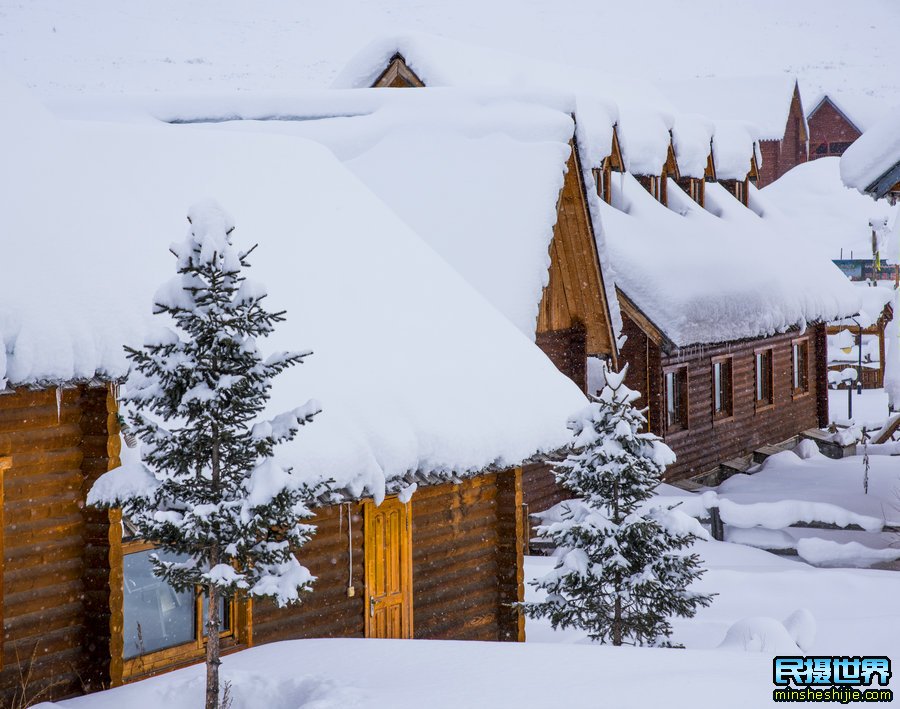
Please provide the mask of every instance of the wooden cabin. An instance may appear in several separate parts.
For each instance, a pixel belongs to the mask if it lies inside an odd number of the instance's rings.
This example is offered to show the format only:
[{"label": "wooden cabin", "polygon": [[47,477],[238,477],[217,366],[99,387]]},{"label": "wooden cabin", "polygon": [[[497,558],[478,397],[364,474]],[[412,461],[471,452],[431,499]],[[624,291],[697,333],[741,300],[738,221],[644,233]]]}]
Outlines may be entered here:
[{"label": "wooden cabin", "polygon": [[[0,215],[0,231],[20,234],[6,246],[12,263],[41,264],[42,279],[13,272],[0,282],[0,315],[24,327],[6,331],[6,353],[0,374],[10,384],[0,395],[1,569],[0,580],[0,706],[19,705],[20,678],[28,676],[26,701],[52,700],[125,682],[201,660],[204,639],[197,620],[203,598],[174,592],[147,572],[150,548],[117,513],[85,506],[86,496],[97,478],[137,452],[120,446],[116,384],[128,375],[122,345],[140,346],[154,326],[152,296],[173,274],[171,221],[184,214],[181,199],[202,184],[239,213],[235,243],[259,241],[251,272],[288,314],[267,348],[312,343],[315,355],[276,378],[271,393],[274,410],[289,410],[313,393],[322,401],[322,414],[276,454],[300,476],[332,478],[343,499],[316,508],[317,534],[297,555],[317,580],[302,604],[288,609],[239,598],[221,607],[223,646],[230,652],[261,643],[300,637],[366,637],[523,640],[524,622],[510,604],[523,598],[523,465],[560,450],[571,438],[565,418],[586,402],[583,394],[382,202],[326,149],[309,141],[144,124],[140,130],[46,117],[48,124],[22,120],[22,142],[11,141],[0,189],[11,199]],[[29,147],[39,140],[62,141],[66,150],[35,153]],[[33,220],[49,195],[58,209]],[[132,239],[121,239],[122,223],[129,223]],[[292,166],[285,173],[267,169],[279,164]],[[92,159],[104,169],[85,171]]]},{"label": "wooden cabin", "polygon": [[661,436],[676,454],[677,461],[665,471],[667,481],[688,478],[716,471],[721,462],[750,453],[759,446],[786,441],[806,429],[828,425],[825,324],[815,324],[802,334],[795,331],[776,336],[685,348],[678,348],[624,293],[620,293],[626,339],[621,357],[630,364],[625,384],[647,394],[649,430]]},{"label": "wooden cabin", "polygon": [[[101,474],[119,465],[120,441],[114,388],[76,384],[63,389],[19,389],[0,394],[0,459],[4,498],[0,539],[3,553],[0,699],[5,707],[21,696],[20,673],[29,677],[25,698],[49,700],[100,689],[201,660],[205,651],[198,623],[199,603],[153,579],[147,558],[151,548],[138,539],[130,539],[119,515],[84,506],[86,492]],[[280,610],[270,602],[239,600],[227,605],[223,623],[223,645],[227,653],[258,644],[291,638],[346,637],[524,640],[524,621],[508,604],[522,600],[522,555],[524,540],[521,469],[509,469],[451,482],[420,476],[421,487],[406,505],[391,496],[378,507],[370,500],[356,500],[316,509],[317,535],[299,552],[302,561],[318,579],[314,591],[298,606]],[[129,619],[141,619],[142,627],[130,627]]]},{"label": "wooden cabin", "polygon": [[834,157],[842,155],[863,133],[860,129],[837,104],[831,97],[825,95],[808,114],[807,119],[809,134],[809,160],[830,156]]}]

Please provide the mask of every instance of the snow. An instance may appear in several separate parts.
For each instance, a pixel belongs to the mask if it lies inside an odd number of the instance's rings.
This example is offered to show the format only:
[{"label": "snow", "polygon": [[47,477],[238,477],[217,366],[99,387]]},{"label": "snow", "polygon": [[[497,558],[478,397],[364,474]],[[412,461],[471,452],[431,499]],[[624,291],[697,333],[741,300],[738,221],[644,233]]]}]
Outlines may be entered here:
[{"label": "snow", "polygon": [[841,543],[817,538],[800,539],[797,545],[797,551],[799,556],[812,565],[825,567],[836,566],[853,566],[866,567],[878,562],[893,561],[900,558],[900,548],[873,549],[857,542]]},{"label": "snow", "polygon": [[792,500],[844,510],[843,517],[848,521],[855,516],[892,525],[900,524],[900,468],[896,459],[886,456],[870,456],[869,491],[866,495],[863,489],[864,460],[860,454],[837,460],[822,458],[801,459],[791,452],[769,457],[753,475],[740,474],[730,477],[717,488],[720,504],[724,501],[745,505],[765,504],[774,505]]},{"label": "snow", "polygon": [[719,648],[725,650],[735,650],[749,652],[761,653],[767,656],[774,655],[798,655],[802,654],[799,648],[783,624],[775,619],[767,617],[751,617],[739,620],[729,628]]},{"label": "snow", "polygon": [[[841,158],[826,157],[798,165],[754,195],[764,199],[767,206],[776,210],[779,216],[795,222],[794,239],[805,243],[809,254],[819,254],[831,259],[846,258],[872,258],[872,228],[869,220],[888,220],[893,224],[897,219],[898,207],[889,205],[885,199],[875,201],[845,186],[841,181],[840,170]],[[900,241],[895,232],[881,251],[881,257],[896,263],[900,254]]]},{"label": "snow", "polygon": [[686,112],[699,113],[714,119],[739,120],[748,122],[758,127],[760,140],[781,140],[785,133],[796,80],[793,76],[783,74],[764,76],[725,76],[664,81],[659,84],[663,92],[678,109]]},{"label": "snow", "polygon": [[[300,138],[316,140],[331,149],[355,174],[530,339],[534,339],[539,303],[548,280],[549,248],[557,215],[557,204],[574,130],[570,115],[576,106],[572,95],[536,90],[498,91],[425,88],[414,91],[357,90],[302,93],[284,97],[253,96],[195,99],[184,97],[133,99],[129,108],[138,120],[143,112],[167,121],[177,120],[192,123],[181,130],[199,129],[193,122],[206,121],[216,129],[279,135],[287,142]],[[72,102],[61,109],[81,116],[101,114],[115,108],[108,102]],[[611,275],[608,299],[614,304]]]},{"label": "snow", "polygon": [[702,179],[705,175],[707,164],[707,158],[712,148],[712,139],[716,128],[710,120],[698,114],[686,114],[682,113],[675,116],[672,128],[672,141],[681,178],[689,177]]},{"label": "snow", "polygon": [[716,120],[714,124],[713,149],[717,180],[745,180],[751,168],[751,160],[754,154],[756,142],[758,138],[758,128],[744,120]]},{"label": "snow", "polygon": [[[831,320],[858,312],[860,304],[856,290],[834,265],[822,258],[810,258],[795,244],[785,239],[776,225],[746,209],[719,184],[709,183],[706,187],[707,210],[690,208],[685,214],[678,214],[656,202],[631,175],[624,174],[612,180],[613,205],[597,204],[611,262],[615,263],[617,285],[678,347],[770,335],[794,327],[804,328],[810,322]],[[668,187],[671,201],[680,199],[678,187],[670,179]],[[680,203],[689,205],[686,195]]]},{"label": "snow", "polygon": [[119,378],[127,372],[122,346],[160,337],[151,318],[153,293],[174,268],[167,245],[185,232],[185,209],[204,195],[213,196],[235,216],[235,242],[245,249],[259,242],[250,276],[268,286],[270,308],[287,310],[287,320],[264,345],[267,351],[310,347],[314,352],[305,363],[282,375],[275,388],[269,414],[290,410],[312,396],[321,401],[322,414],[282,451],[283,461],[304,477],[332,477],[352,494],[379,495],[410,471],[465,474],[493,466],[505,467],[568,442],[565,419],[585,402],[582,394],[528,340],[471,288],[323,147],[308,141],[179,126],[68,122],[32,127],[27,117],[45,113],[25,96],[3,113],[0,188],[6,198],[0,218],[0,231],[18,236],[7,244],[6,257],[11,263],[40,264],[39,279],[32,268],[8,269],[0,286],[0,330],[5,346],[2,374],[13,385]]},{"label": "snow", "polygon": [[845,184],[862,192],[867,191],[871,185],[900,162],[900,106],[896,106],[889,111],[887,116],[867,130],[844,152],[840,159],[840,167],[841,177]]}]

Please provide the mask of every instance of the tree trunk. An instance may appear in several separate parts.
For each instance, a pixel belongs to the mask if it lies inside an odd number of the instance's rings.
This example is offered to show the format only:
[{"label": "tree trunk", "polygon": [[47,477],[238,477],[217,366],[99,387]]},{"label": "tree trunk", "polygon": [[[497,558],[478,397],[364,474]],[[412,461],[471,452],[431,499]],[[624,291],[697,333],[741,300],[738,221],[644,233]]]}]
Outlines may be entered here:
[{"label": "tree trunk", "polygon": [[[215,584],[211,583],[206,586],[208,604],[207,608],[206,629],[206,665],[207,673],[205,709],[219,709],[219,675],[220,655],[218,612],[219,591]],[[214,425],[213,430],[214,440],[211,459],[212,487],[214,494],[218,495],[220,480],[219,442],[218,430]],[[218,543],[213,543],[210,548],[209,563],[209,568],[213,569],[220,562],[219,547]]]},{"label": "tree trunk", "polygon": [[206,668],[207,672],[206,683],[206,698],[205,709],[219,709],[219,680],[220,648],[218,608],[219,592],[217,586],[210,584],[207,588],[208,595],[207,616],[205,621],[206,629]]}]

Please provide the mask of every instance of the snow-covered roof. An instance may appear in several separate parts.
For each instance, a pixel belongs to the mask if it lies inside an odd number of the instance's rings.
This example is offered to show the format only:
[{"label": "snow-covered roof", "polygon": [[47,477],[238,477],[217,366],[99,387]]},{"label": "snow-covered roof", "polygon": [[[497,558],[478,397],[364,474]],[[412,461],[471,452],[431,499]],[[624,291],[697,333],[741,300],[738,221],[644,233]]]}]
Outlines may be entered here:
[{"label": "snow-covered roof", "polygon": [[758,126],[760,140],[781,140],[784,136],[797,79],[788,75],[767,76],[726,76],[680,80],[659,81],[658,85],[666,97],[681,111],[699,113],[715,119],[743,120]]},{"label": "snow-covered roof", "polygon": [[186,210],[195,201],[212,195],[235,217],[237,245],[259,244],[250,276],[268,286],[270,308],[287,310],[287,319],[262,346],[264,350],[312,348],[314,355],[276,380],[270,412],[286,411],[315,396],[324,412],[279,454],[309,476],[329,476],[357,493],[381,494],[387,481],[411,471],[464,474],[492,466],[506,466],[568,442],[567,415],[584,405],[584,396],[529,340],[472,288],[324,147],[306,140],[169,125],[136,125],[52,120],[27,101],[4,91],[0,111],[0,191],[5,196],[0,222],[8,268],[0,282],[0,374],[10,385],[66,383],[76,379],[117,378],[127,373],[122,345],[139,345],[160,319],[150,316],[155,289],[174,274],[174,261],[166,246],[186,233]]},{"label": "snow-covered roof", "polygon": [[668,134],[660,156],[659,129],[669,130],[672,126],[672,105],[653,84],[635,77],[608,71],[598,72],[423,33],[406,33],[376,38],[350,59],[333,83],[336,88],[360,88],[372,85],[395,55],[399,54],[426,86],[485,87],[521,88],[534,87],[568,91],[576,96],[579,131],[579,144],[586,148],[583,159],[595,167],[609,154],[611,143],[611,125],[618,123],[620,139],[623,133],[629,134],[632,150],[622,149],[625,158],[639,174],[655,174],[649,171],[657,162],[662,166],[668,145]]},{"label": "snow-covered roof", "polygon": [[[851,253],[858,258],[870,258],[872,254],[872,227],[869,222],[887,220],[889,226],[900,227],[896,222],[899,209],[888,204],[886,200],[873,200],[843,185],[840,174],[840,157],[826,157],[798,165],[774,182],[753,195],[753,199],[774,218],[782,216],[796,223],[792,238],[805,245],[808,253],[831,259],[850,258]],[[882,248],[881,256],[896,264],[900,249],[900,241],[895,233],[893,239],[888,238]]]},{"label": "snow-covered roof", "polygon": [[676,114],[672,130],[672,139],[676,160],[678,164],[679,172],[682,177],[703,178],[706,171],[708,157],[712,148],[711,140],[715,131],[715,125],[709,119],[697,114]]},{"label": "snow-covered roof", "polygon": [[888,116],[863,133],[841,156],[841,176],[845,184],[862,192],[870,192],[879,197],[884,196],[889,189],[900,180],[900,105],[889,111]]},{"label": "snow-covered roof", "polygon": [[817,321],[825,321],[856,313],[861,305],[857,292],[840,271],[824,257],[813,257],[785,238],[778,225],[748,210],[718,183],[706,184],[706,209],[696,204],[670,180],[668,185],[669,207],[662,206],[628,173],[612,181],[613,205],[598,203],[609,255],[616,268],[617,283],[621,290],[662,332],[677,347],[731,341],[770,335]]},{"label": "snow-covered roof", "polygon": [[758,133],[754,125],[744,121],[736,120],[718,120],[714,122],[713,151],[717,179],[724,180],[744,180],[750,171],[752,158],[756,156],[758,165],[762,161],[757,149],[757,143]]},{"label": "snow-covered roof", "polygon": [[[571,95],[532,89],[518,90],[426,88],[406,91],[365,89],[305,92],[283,97],[229,96],[218,100],[169,97],[132,100],[129,110],[119,102],[56,104],[69,115],[124,113],[152,115],[163,121],[205,122],[218,129],[312,139],[325,145],[449,263],[527,336],[534,339],[541,296],[549,278],[549,248],[557,217],[557,204],[572,148],[574,99]],[[598,245],[615,333],[621,329],[613,279],[601,239]]]}]

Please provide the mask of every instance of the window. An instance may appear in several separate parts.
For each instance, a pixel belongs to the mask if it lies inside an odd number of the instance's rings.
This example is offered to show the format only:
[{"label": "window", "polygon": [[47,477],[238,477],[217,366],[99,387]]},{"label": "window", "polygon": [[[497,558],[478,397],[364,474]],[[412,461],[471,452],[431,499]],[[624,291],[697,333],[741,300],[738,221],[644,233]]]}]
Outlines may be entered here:
[{"label": "window", "polygon": [[774,404],[773,359],[773,349],[756,350],[755,357],[755,399],[757,408],[762,408]]},{"label": "window", "polygon": [[665,377],[666,427],[669,432],[688,428],[688,382],[686,365],[667,369],[664,373]]},{"label": "window", "polygon": [[797,339],[792,342],[792,392],[795,396],[808,393],[809,389],[808,364],[808,339]]},{"label": "window", "polygon": [[852,145],[852,141],[847,142],[833,142],[829,144],[829,153],[833,155],[841,155]]},{"label": "window", "polygon": [[[163,580],[153,575],[150,555],[156,553],[165,561],[179,561],[185,558],[157,551],[143,542],[130,542],[123,547],[123,654],[126,662],[130,660],[143,667],[143,659],[152,654],[165,652],[173,661],[201,654],[206,633],[205,622],[208,599],[199,589],[177,592]],[[233,600],[220,599],[219,613],[220,637],[234,636],[235,604]]]},{"label": "window", "polygon": [[713,419],[720,420],[729,418],[733,415],[732,358],[728,356],[713,359],[712,367],[713,391]]}]

